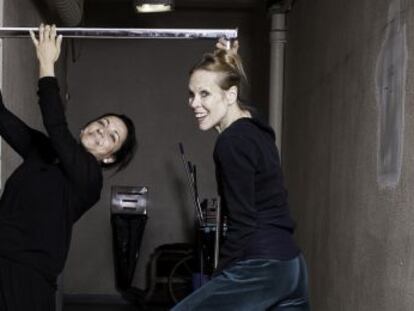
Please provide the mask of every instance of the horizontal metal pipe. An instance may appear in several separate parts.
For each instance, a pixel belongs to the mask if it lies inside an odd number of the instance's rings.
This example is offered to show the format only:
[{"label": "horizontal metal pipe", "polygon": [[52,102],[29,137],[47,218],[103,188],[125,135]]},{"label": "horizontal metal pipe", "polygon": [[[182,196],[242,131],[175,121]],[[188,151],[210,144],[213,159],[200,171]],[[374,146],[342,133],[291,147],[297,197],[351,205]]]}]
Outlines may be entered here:
[{"label": "horizontal metal pipe", "polygon": [[[227,39],[236,39],[238,35],[238,29],[152,29],[130,28],[61,28],[57,28],[57,33],[62,35],[67,38],[78,38],[101,39],[215,39],[223,37]],[[37,33],[39,29],[36,27],[0,27],[0,38],[18,38],[29,37],[29,29]]]}]

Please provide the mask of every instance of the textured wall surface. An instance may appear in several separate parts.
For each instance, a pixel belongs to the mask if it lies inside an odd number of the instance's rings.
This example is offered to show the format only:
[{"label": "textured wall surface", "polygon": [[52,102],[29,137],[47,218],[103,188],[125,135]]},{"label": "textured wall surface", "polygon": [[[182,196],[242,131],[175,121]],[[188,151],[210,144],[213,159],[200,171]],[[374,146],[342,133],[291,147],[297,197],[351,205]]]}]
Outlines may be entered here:
[{"label": "textured wall surface", "polygon": [[[31,42],[25,39],[5,39],[3,42],[3,82],[2,89],[4,101],[7,107],[32,126],[40,128],[41,124],[40,114],[36,102],[37,71],[35,54],[32,49]],[[30,2],[22,0],[10,1],[4,0],[4,5],[3,14],[4,18],[3,23],[4,26],[24,26],[36,24],[40,23],[40,18],[34,5]],[[2,185],[5,180],[21,161],[20,157],[10,149],[6,143],[2,142]]]},{"label": "textured wall surface", "polygon": [[[39,108],[37,104],[37,92],[38,70],[37,61],[34,49],[30,39],[3,39],[3,73],[2,77],[3,81],[2,89],[5,105],[13,112],[31,126],[38,129],[42,129],[43,127]],[[19,0],[3,0],[4,5],[3,14],[3,25],[9,27],[18,27],[37,26],[42,20],[37,8],[31,1]],[[20,157],[4,143],[2,143],[2,184],[21,161]],[[64,66],[60,65],[56,75],[63,77]],[[60,59],[65,59],[64,54]]]},{"label": "textured wall surface", "polygon": [[[134,283],[141,288],[145,288],[145,270],[154,248],[162,244],[190,241],[193,236],[193,208],[185,174],[178,151],[178,141],[184,142],[188,156],[198,167],[199,184],[201,197],[214,197],[216,192],[212,154],[216,132],[203,133],[199,131],[192,113],[187,105],[188,99],[188,71],[203,53],[213,49],[214,41],[147,40],[93,41],[76,41],[76,62],[68,64],[68,88],[71,98],[68,105],[68,117],[74,132],[88,120],[107,111],[115,111],[127,114],[135,121],[140,145],[136,158],[127,170],[113,177],[108,174],[100,202],[81,219],[74,229],[72,245],[64,276],[65,293],[76,295],[115,295],[109,206],[111,185],[141,185],[148,186],[151,204]],[[253,49],[254,42],[255,24],[249,12],[222,12],[206,13],[178,12],[174,15],[159,19],[147,17],[136,18],[142,23],[133,26],[160,28],[164,27],[205,28],[240,27],[242,39],[242,53],[248,64],[252,64],[252,55],[258,52]],[[106,19],[101,15],[92,24],[110,23],[111,17]],[[247,71],[252,72],[252,66],[248,66]],[[118,25],[126,25],[120,20]]]},{"label": "textured wall surface", "polygon": [[291,203],[298,226],[297,236],[307,258],[310,270],[311,295],[314,310],[323,311],[368,311],[411,310],[414,303],[414,234],[413,219],[414,156],[413,63],[410,56],[413,51],[413,1],[321,0],[316,2],[297,1],[289,17],[289,33],[283,157]]}]

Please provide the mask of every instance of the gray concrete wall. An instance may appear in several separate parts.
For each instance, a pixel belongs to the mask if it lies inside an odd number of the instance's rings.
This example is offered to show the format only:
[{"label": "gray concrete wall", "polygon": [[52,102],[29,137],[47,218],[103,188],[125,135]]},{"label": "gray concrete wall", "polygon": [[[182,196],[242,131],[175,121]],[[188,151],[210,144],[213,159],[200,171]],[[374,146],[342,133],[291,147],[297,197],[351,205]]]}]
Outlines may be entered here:
[{"label": "gray concrete wall", "polygon": [[[127,41],[96,40],[92,41],[76,41],[76,62],[68,64],[68,88],[71,98],[68,107],[68,117],[74,132],[90,119],[108,111],[115,111],[127,114],[135,121],[140,145],[136,158],[127,170],[113,177],[107,173],[101,201],[75,225],[71,249],[65,271],[64,284],[66,294],[95,295],[115,295],[110,220],[110,185],[143,185],[149,188],[151,204],[134,283],[138,287],[145,288],[145,269],[154,248],[162,244],[190,241],[193,235],[192,228],[194,216],[185,174],[182,166],[177,143],[183,141],[188,156],[198,167],[200,193],[202,197],[214,197],[216,193],[212,155],[215,132],[203,133],[198,130],[192,113],[188,107],[188,71],[204,52],[209,51],[214,47],[214,42],[206,41],[146,40]],[[242,53],[251,65],[254,43],[252,34],[256,33],[254,17],[250,12],[215,12],[185,12],[155,17],[134,17],[138,22],[130,24],[137,27],[179,27],[202,28],[241,27]],[[95,25],[132,26],[124,21],[112,21],[123,14],[107,15],[100,11],[99,16],[88,20]]]},{"label": "gray concrete wall", "polygon": [[[27,39],[3,39],[3,59],[2,90],[4,102],[9,109],[26,122],[28,125],[38,129],[43,129],[39,106],[37,104],[37,95],[38,67],[35,52],[31,40]],[[31,1],[21,0],[3,0],[4,5],[3,12],[3,25],[10,27],[16,26],[17,27],[37,26],[42,20],[37,8]],[[2,142],[1,165],[2,169],[1,178],[3,186],[6,179],[21,162],[21,159],[6,143]],[[62,76],[64,68],[61,61],[57,75]]]},{"label": "gray concrete wall", "polygon": [[411,310],[414,303],[414,215],[413,204],[414,170],[413,151],[414,112],[412,102],[414,65],[410,56],[414,49],[413,40],[414,1],[321,0],[317,1],[297,1],[289,17],[289,34],[283,156],[291,203],[298,226],[297,236],[307,258],[310,270],[311,296],[314,310],[323,311],[368,311]]},{"label": "gray concrete wall", "polygon": [[[35,61],[36,57],[29,40],[23,39],[7,39],[3,41],[3,80],[2,91],[4,101],[7,107],[32,126],[37,127],[41,125],[41,121],[36,101],[36,88],[38,73]],[[3,13],[4,19],[3,26],[26,26],[40,23],[40,18],[35,7],[31,2],[22,0],[4,0],[4,6]],[[10,174],[17,166],[21,162],[20,158],[6,143],[2,142],[2,185]]]}]

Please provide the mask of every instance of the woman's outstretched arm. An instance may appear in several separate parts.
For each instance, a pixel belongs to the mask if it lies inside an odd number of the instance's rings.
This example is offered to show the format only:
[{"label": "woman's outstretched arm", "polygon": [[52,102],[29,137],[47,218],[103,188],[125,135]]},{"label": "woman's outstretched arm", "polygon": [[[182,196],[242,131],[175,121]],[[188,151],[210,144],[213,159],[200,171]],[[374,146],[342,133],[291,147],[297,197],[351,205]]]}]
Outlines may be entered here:
[{"label": "woman's outstretched arm", "polygon": [[39,29],[39,37],[37,40],[32,32],[31,34],[39,62],[39,100],[43,121],[53,147],[56,152],[66,174],[75,186],[84,193],[87,199],[95,202],[100,193],[100,189],[102,181],[102,175],[100,165],[93,155],[87,152],[77,141],[70,132],[67,123],[59,91],[58,83],[55,77],[54,65],[59,57],[62,41],[62,37],[56,35],[56,30],[54,26],[45,26],[41,25]]}]

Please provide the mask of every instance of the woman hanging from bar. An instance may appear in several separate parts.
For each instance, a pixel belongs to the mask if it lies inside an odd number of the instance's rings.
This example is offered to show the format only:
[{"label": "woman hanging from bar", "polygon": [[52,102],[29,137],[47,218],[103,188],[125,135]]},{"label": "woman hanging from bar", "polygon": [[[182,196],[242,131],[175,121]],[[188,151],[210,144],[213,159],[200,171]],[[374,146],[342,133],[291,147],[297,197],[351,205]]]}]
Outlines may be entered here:
[{"label": "woman hanging from bar", "polygon": [[124,115],[108,114],[88,123],[80,135],[80,144],[76,141],[69,131],[59,93],[58,83],[54,73],[54,65],[60,54],[62,37],[56,35],[55,27],[40,25],[38,39],[31,33],[39,64],[40,78],[38,84],[39,105],[47,135],[29,127],[7,109],[1,99],[0,104],[0,135],[24,160],[6,182],[0,202],[0,310],[11,311],[44,311],[55,310],[56,277],[62,271],[67,256],[73,224],[90,208],[99,200],[103,182],[102,167],[112,167],[123,168],[131,161],[136,145],[134,124]]},{"label": "woman hanging from bar", "polygon": [[292,238],[294,224],[290,216],[277,147],[275,143],[275,133],[270,127],[255,116],[252,109],[242,103],[239,97],[241,84],[245,76],[240,57],[237,53],[238,45],[237,40],[226,51],[227,41],[222,40],[217,45],[218,49],[213,54],[206,54],[190,72],[189,89],[189,105],[193,110],[200,129],[204,131],[214,128],[219,132],[214,151],[214,157],[218,190],[227,220],[228,228],[225,241],[221,247],[219,265],[212,279],[173,308],[174,311],[188,310],[253,311],[271,310],[302,311],[309,310],[306,267],[303,256]]}]

